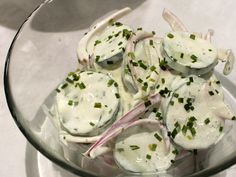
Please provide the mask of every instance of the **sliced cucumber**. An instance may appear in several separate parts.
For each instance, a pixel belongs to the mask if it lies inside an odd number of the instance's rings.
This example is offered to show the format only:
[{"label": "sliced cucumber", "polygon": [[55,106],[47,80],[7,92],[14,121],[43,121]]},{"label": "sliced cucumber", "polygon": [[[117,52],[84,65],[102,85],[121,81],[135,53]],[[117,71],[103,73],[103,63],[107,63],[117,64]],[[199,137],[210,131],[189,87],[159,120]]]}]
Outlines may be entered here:
[{"label": "sliced cucumber", "polygon": [[165,57],[166,57],[167,63],[171,68],[184,74],[185,75],[195,74],[196,75],[201,75],[206,73],[212,70],[217,63],[217,51],[216,49],[210,42],[203,39],[193,34],[186,32],[171,32],[166,35],[163,41],[163,48],[162,52]]},{"label": "sliced cucumber", "polygon": [[59,87],[60,91],[57,95],[57,104],[59,116],[59,119],[63,128],[68,132],[73,135],[82,135],[91,136],[100,134],[108,124],[115,120],[119,107],[119,95],[118,88],[115,81],[110,77],[106,74],[89,71],[78,73],[74,73],[65,80],[67,81]]},{"label": "sliced cucumber", "polygon": [[117,22],[112,23],[114,24],[108,26],[97,38],[97,39],[94,43],[94,47],[93,54],[95,58],[95,62],[96,62],[101,65],[106,66],[112,65],[122,60],[123,58],[123,53],[127,44],[127,40],[131,37],[132,33],[132,29],[129,27]]},{"label": "sliced cucumber", "polygon": [[168,141],[167,131],[163,130],[164,127],[161,128],[157,125],[159,121],[152,120],[150,124],[146,123],[141,125],[131,127],[126,130],[117,137],[114,149],[114,157],[119,166],[124,169],[133,172],[139,172],[143,173],[148,172],[164,171],[171,166],[171,161],[175,159],[175,154],[171,152],[175,149],[171,144],[166,144],[166,141]]},{"label": "sliced cucumber", "polygon": [[207,81],[199,77],[193,76],[189,76],[184,84],[183,84],[177,89],[173,93],[167,108],[166,117],[166,124],[168,129],[171,133],[171,135],[175,143],[181,146],[186,149],[203,149],[208,147],[214,144],[221,136],[223,132],[224,126],[224,118],[230,117],[231,119],[232,114],[224,103],[221,89],[218,85],[218,81],[213,78]]}]

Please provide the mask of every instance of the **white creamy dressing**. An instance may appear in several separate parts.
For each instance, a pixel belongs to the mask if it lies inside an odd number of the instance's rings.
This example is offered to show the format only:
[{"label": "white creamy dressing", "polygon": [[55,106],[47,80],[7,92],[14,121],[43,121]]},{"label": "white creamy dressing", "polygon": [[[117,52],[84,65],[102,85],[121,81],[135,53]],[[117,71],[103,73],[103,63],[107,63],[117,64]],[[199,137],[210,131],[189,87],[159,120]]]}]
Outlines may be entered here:
[{"label": "white creamy dressing", "polygon": [[[156,129],[158,128],[153,126],[147,125],[140,125],[138,126],[132,127],[125,131],[121,134],[119,136],[116,140],[114,151],[114,155],[115,159],[121,167],[129,171],[136,172],[149,172],[162,171],[166,169],[171,166],[171,160],[174,160],[175,154],[171,152],[175,149],[171,144],[170,149],[166,154],[166,145],[161,131]],[[161,138],[159,139],[156,138],[157,134]]]},{"label": "white creamy dressing", "polygon": [[[80,73],[75,74],[80,77],[78,81],[74,81],[73,84],[69,83],[67,87],[61,90],[61,92],[57,94],[57,104],[59,115],[60,120],[63,127],[70,133],[74,135],[78,135],[97,134],[98,129],[106,124],[112,120],[110,119],[115,119],[115,117],[119,107],[119,98],[116,97],[116,94],[119,94],[117,87],[113,84],[109,86],[108,84],[112,77],[107,76],[106,74],[88,71]],[[72,77],[69,78],[72,79]],[[63,85],[60,86],[63,87]]]},{"label": "white creamy dressing", "polygon": [[[190,85],[187,85],[188,82],[186,82],[181,86],[172,94],[171,105],[169,101],[168,109],[166,115],[166,121],[167,127],[171,133],[175,131],[173,130],[177,130],[177,133],[173,139],[177,144],[187,149],[202,149],[208,147],[216,142],[223,132],[224,124],[224,119],[215,114],[215,110],[221,109],[226,106],[223,101],[222,96],[222,92],[220,88],[214,89],[218,86],[213,86],[215,81],[210,82],[195,76],[189,76],[193,78],[193,82],[190,83]],[[192,116],[194,117],[192,129],[188,127],[188,123]],[[186,106],[188,103],[187,99],[191,100],[190,109]],[[227,112],[222,113],[226,115],[224,117],[229,116]],[[173,96],[174,94],[178,94],[178,97]],[[183,101],[178,100],[182,99]]]},{"label": "white creamy dressing", "polygon": [[203,74],[209,72],[217,63],[217,51],[215,47],[208,41],[201,38],[193,34],[185,32],[171,32],[166,35],[163,41],[163,45],[164,53],[165,53],[167,57],[166,58],[168,61],[168,65],[172,68],[176,70],[185,74],[192,74],[196,73]]}]

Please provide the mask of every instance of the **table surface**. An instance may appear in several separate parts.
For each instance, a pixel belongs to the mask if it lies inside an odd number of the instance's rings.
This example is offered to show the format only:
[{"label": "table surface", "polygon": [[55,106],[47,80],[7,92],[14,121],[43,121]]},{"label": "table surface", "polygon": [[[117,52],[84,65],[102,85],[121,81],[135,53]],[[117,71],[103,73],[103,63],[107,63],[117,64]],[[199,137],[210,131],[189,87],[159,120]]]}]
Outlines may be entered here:
[{"label": "table surface", "polygon": [[[0,177],[43,177],[45,176],[50,177],[75,177],[75,176],[65,171],[48,160],[33,148],[26,140],[19,130],[11,117],[10,113],[7,106],[3,86],[3,80],[0,83],[0,118],[2,121],[0,125],[0,131],[1,129],[0,138],[1,145],[0,148]],[[0,75],[3,79],[4,64],[8,49],[15,34],[17,30],[21,24],[28,15],[42,0],[1,0],[0,3]],[[215,177],[232,177],[236,176],[236,165],[214,176]]]}]

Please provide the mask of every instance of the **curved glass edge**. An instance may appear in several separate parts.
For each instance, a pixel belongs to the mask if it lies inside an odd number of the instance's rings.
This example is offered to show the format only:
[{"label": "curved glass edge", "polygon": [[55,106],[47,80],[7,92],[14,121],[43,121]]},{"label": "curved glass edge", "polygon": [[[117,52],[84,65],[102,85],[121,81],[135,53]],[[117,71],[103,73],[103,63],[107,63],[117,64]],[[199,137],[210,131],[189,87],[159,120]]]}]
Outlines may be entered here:
[{"label": "curved glass edge", "polygon": [[[74,174],[86,177],[99,177],[83,171],[81,171],[69,165],[63,161],[58,158],[54,157],[51,153],[42,147],[40,145],[37,141],[36,142],[29,132],[27,132],[19,121],[16,112],[16,107],[13,100],[10,88],[9,77],[9,67],[12,50],[17,39],[20,34],[21,31],[28,20],[28,19],[32,17],[33,14],[37,12],[40,8],[48,3],[52,2],[54,0],[45,0],[45,1],[36,7],[29,15],[22,24],[14,37],[7,54],[4,69],[4,88],[6,100],[8,107],[13,118],[17,126],[26,138],[38,151],[49,159],[56,164]],[[224,162],[224,164],[220,164],[210,168],[199,171],[193,174],[186,175],[186,177],[197,177],[201,176],[201,177],[213,175],[226,169],[235,164],[236,164],[236,156],[234,156],[234,157]]]}]

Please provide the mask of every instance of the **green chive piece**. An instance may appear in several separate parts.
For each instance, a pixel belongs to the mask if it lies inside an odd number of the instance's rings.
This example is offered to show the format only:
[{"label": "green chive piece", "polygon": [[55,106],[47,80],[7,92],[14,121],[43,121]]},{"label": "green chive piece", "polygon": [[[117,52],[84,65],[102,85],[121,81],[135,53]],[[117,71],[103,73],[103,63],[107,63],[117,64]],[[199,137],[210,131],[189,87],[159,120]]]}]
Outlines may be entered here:
[{"label": "green chive piece", "polygon": [[142,27],[138,27],[140,28],[137,28],[137,30],[142,30]]},{"label": "green chive piece", "polygon": [[184,57],[184,53],[181,53],[180,56],[180,58],[183,58]]},{"label": "green chive piece", "polygon": [[123,44],[123,42],[119,42],[118,45],[119,46]]},{"label": "green chive piece", "polygon": [[187,126],[183,125],[182,129],[182,133],[185,134],[186,134],[187,130],[188,130]]},{"label": "green chive piece", "polygon": [[140,78],[139,78],[136,80],[140,83],[142,83],[144,81]]},{"label": "green chive piece", "polygon": [[211,52],[212,50],[213,49],[209,49],[207,50]]},{"label": "green chive piece", "polygon": [[151,72],[152,71],[155,71],[156,69],[156,67],[154,65],[150,67]]},{"label": "green chive piece", "polygon": [[174,101],[172,99],[170,102],[170,105],[174,106],[172,105],[174,105]]},{"label": "green chive piece", "polygon": [[159,133],[155,133],[154,136],[158,141],[162,141],[162,137],[157,134]]},{"label": "green chive piece", "polygon": [[119,99],[120,97],[119,93],[115,93],[116,98]]},{"label": "green chive piece", "polygon": [[163,78],[161,78],[162,85],[163,84],[165,83],[165,79]]},{"label": "green chive piece", "polygon": [[95,59],[96,62],[98,62],[100,58],[100,56],[98,54]]},{"label": "green chive piece", "polygon": [[177,93],[173,93],[173,96],[176,98],[180,97],[179,96],[179,94]]},{"label": "green chive piece", "polygon": [[167,36],[168,37],[172,39],[173,37],[174,39],[174,35],[170,33],[168,33]]},{"label": "green chive piece", "polygon": [[56,90],[55,88],[56,92],[60,93],[61,92],[60,89],[56,88]]},{"label": "green chive piece", "polygon": [[223,126],[220,126],[219,131],[222,132],[223,130]]},{"label": "green chive piece", "polygon": [[191,34],[190,37],[192,40],[196,40],[195,39],[196,36],[193,34]]},{"label": "green chive piece", "polygon": [[153,45],[153,40],[150,40],[149,43],[152,47]]},{"label": "green chive piece", "polygon": [[213,96],[214,94],[214,92],[212,91],[210,91],[208,92],[210,96]]},{"label": "green chive piece", "polygon": [[216,80],[216,84],[220,84],[220,83],[219,79],[217,82]]},{"label": "green chive piece", "polygon": [[132,33],[132,31],[130,31],[127,29],[123,29],[122,34],[122,36],[126,38],[127,40],[131,37]]},{"label": "green chive piece", "polygon": [[102,106],[102,104],[98,102],[97,101],[94,105],[94,108],[101,108]]},{"label": "green chive piece", "polygon": [[173,154],[178,155],[179,153],[177,149],[176,149],[172,151]]},{"label": "green chive piece", "polygon": [[194,136],[196,135],[196,131],[195,128],[191,127],[193,128],[190,128],[190,131],[193,137]]},{"label": "green chive piece", "polygon": [[67,87],[68,85],[68,83],[64,83],[61,87],[61,89],[63,89]]},{"label": "green chive piece", "polygon": [[157,145],[158,144],[149,144],[148,147],[150,151],[156,151]]},{"label": "green chive piece", "polygon": [[112,65],[114,62],[110,60],[109,59],[106,63],[109,65]]},{"label": "green chive piece", "polygon": [[172,135],[173,139],[175,138],[178,132],[176,128],[172,130],[174,131],[171,132],[171,137]]},{"label": "green chive piece", "polygon": [[155,35],[156,34],[155,31],[152,31],[152,34]]},{"label": "green chive piece", "polygon": [[184,101],[184,98],[178,98],[178,102],[181,103],[185,102]]},{"label": "green chive piece", "polygon": [[90,122],[88,123],[92,126],[94,126],[96,125],[92,122]]},{"label": "green chive piece", "polygon": [[147,154],[146,157],[149,161],[151,159],[151,155],[149,154]]},{"label": "green chive piece", "polygon": [[144,103],[145,107],[147,107],[151,105],[151,101],[149,100],[145,102]]},{"label": "green chive piece", "polygon": [[136,145],[130,145],[131,150],[135,150],[140,149],[140,147]]},{"label": "green chive piece", "polygon": [[69,78],[66,78],[66,81],[71,84],[73,84],[75,82]]},{"label": "green chive piece", "polygon": [[236,116],[234,116],[230,119],[232,120],[236,120]]},{"label": "green chive piece", "polygon": [[73,104],[73,100],[69,100],[68,103],[68,105],[72,106]]},{"label": "green chive piece", "polygon": [[94,44],[94,46],[95,46],[101,43],[101,41],[100,40],[96,40]]},{"label": "green chive piece", "polygon": [[107,84],[108,87],[112,86],[112,85],[115,81],[112,79],[110,79]]},{"label": "green chive piece", "polygon": [[120,152],[124,152],[124,148],[117,148],[117,151]]},{"label": "green chive piece", "polygon": [[197,60],[197,56],[193,55],[191,55],[190,58],[192,59],[192,63],[195,63]]},{"label": "green chive piece", "polygon": [[82,82],[80,83],[78,83],[78,85],[81,90],[86,88],[85,84]]},{"label": "green chive piece", "polygon": [[210,123],[210,119],[208,118],[204,120],[204,122],[206,125]]}]

